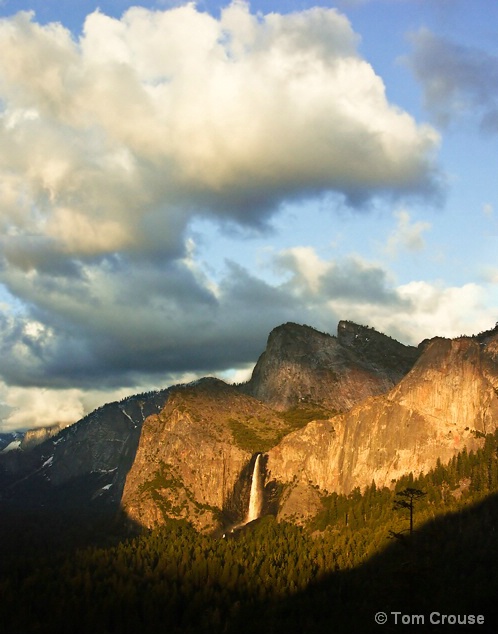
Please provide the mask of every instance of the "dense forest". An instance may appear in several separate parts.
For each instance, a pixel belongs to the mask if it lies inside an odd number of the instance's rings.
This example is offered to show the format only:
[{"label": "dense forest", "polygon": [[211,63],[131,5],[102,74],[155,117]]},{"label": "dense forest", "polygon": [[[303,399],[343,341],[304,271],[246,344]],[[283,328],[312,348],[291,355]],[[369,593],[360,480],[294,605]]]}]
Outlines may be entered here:
[{"label": "dense forest", "polygon": [[[395,483],[393,489],[377,489],[373,483],[364,493],[357,489],[348,496],[333,494],[324,499],[322,512],[304,527],[264,517],[224,538],[198,534],[185,522],[174,522],[124,539],[118,535],[99,534],[91,545],[51,539],[58,548],[46,549],[39,532],[39,543],[23,541],[20,535],[3,535],[0,583],[2,633],[9,634],[81,632],[90,634],[167,633],[342,632],[398,631],[414,614],[425,618],[413,621],[405,631],[446,631],[445,626],[428,621],[432,612],[457,616],[482,614],[484,625],[449,625],[447,631],[497,632],[498,590],[498,433],[486,436],[483,448],[475,453],[462,452],[447,465],[438,464],[428,475],[409,475]],[[410,529],[407,491],[421,492],[413,498],[413,535]],[[376,625],[374,615],[381,610],[389,617],[385,625]]]}]

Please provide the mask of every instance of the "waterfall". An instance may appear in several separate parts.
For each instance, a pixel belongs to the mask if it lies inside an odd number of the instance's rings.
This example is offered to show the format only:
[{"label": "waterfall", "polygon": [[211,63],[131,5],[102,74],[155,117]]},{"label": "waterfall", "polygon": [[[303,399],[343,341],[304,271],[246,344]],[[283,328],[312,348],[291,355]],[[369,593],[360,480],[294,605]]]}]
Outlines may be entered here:
[{"label": "waterfall", "polygon": [[249,507],[245,522],[246,523],[250,522],[256,519],[261,515],[263,502],[263,487],[262,476],[260,466],[260,460],[262,454],[258,454],[255,461],[252,478],[249,503]]}]

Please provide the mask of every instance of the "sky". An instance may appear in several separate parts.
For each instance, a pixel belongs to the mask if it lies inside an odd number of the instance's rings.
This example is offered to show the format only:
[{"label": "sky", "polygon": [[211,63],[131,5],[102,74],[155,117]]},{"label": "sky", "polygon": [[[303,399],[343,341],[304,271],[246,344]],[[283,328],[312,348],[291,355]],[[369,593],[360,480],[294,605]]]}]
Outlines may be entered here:
[{"label": "sky", "polygon": [[498,102],[498,4],[487,0],[379,0],[212,2],[53,0],[1,0],[0,9],[0,432],[75,421],[98,406],[129,395],[213,374],[229,381],[247,380],[272,328],[291,320],[334,334],[341,318],[367,325],[414,346],[427,337],[472,334],[494,327],[498,319],[498,197],[497,182]]}]

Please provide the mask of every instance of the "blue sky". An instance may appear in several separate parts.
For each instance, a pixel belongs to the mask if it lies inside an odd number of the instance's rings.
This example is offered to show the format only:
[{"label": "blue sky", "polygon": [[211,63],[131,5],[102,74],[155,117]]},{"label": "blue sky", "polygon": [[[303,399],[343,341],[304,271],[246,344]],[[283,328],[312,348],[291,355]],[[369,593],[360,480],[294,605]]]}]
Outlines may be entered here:
[{"label": "blue sky", "polygon": [[471,334],[492,327],[498,319],[498,194],[496,185],[498,121],[498,6],[488,0],[342,0],[335,2],[100,2],[2,1],[0,9],[0,430],[74,421],[101,403],[133,393],[212,374],[236,381],[248,376],[272,328],[286,321],[305,323],[334,334],[339,319],[350,319],[373,327],[414,345],[429,336]]}]

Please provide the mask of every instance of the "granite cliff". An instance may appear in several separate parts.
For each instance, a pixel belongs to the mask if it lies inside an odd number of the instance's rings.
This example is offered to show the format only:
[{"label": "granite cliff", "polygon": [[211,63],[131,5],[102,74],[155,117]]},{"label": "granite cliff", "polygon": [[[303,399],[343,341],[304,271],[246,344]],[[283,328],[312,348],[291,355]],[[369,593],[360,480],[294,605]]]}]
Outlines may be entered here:
[{"label": "granite cliff", "polygon": [[[367,399],[346,413],[326,420],[310,422],[305,428],[289,435],[268,452],[268,477],[286,485],[288,490],[280,510],[281,516],[312,513],[319,503],[316,491],[348,493],[355,487],[363,488],[375,481],[377,486],[389,486],[393,480],[410,472],[418,475],[434,467],[438,459],[444,464],[463,449],[469,451],[482,446],[484,434],[494,431],[498,425],[498,329],[473,337],[464,337],[452,340],[436,338],[423,344],[423,352],[412,370],[387,394]],[[307,508],[300,508],[296,501],[311,497],[315,502]]]},{"label": "granite cliff", "polygon": [[162,411],[145,420],[135,460],[127,478],[122,501],[124,511],[131,520],[149,527],[162,522],[168,517],[189,519],[200,530],[214,530],[222,523],[236,524],[242,520],[246,510],[250,483],[250,464],[254,447],[269,448],[290,430],[289,424],[267,406],[252,397],[242,394],[234,387],[214,378],[207,378],[193,384],[175,388]]},{"label": "granite cliff", "polygon": [[[369,396],[386,392],[411,368],[419,353],[416,348],[405,346],[373,330],[348,322],[340,322],[336,338],[308,327],[290,323],[278,327],[270,334],[266,350],[257,362],[251,380],[246,384],[234,387],[215,379],[204,379],[196,384],[175,390],[163,411],[145,422],[135,461],[128,476],[123,497],[123,509],[132,520],[151,526],[168,516],[189,518],[199,529],[215,528],[218,523],[239,523],[247,507],[250,470],[248,466],[254,452],[266,452],[296,426],[300,427],[315,416],[326,417],[345,410]],[[266,490],[267,508],[274,504],[278,482]]]},{"label": "granite cliff", "polygon": [[365,487],[374,480],[378,486],[390,485],[392,480],[406,473],[429,470],[439,460],[446,463],[457,451],[479,447],[484,436],[498,425],[498,330],[452,340],[437,338],[423,342],[418,348],[406,346],[370,328],[340,321],[336,337],[296,324],[283,324],[270,333],[266,349],[257,362],[250,381],[242,385],[229,385],[217,379],[209,378],[108,404],[66,429],[39,431],[23,443],[16,440],[12,450],[0,454],[0,512],[40,509],[57,514],[70,508],[81,514],[96,510],[113,517],[123,513],[129,522],[149,527],[171,518],[186,518],[203,532],[239,524],[246,514],[255,456],[260,453],[265,498],[263,512],[298,521],[319,510],[323,494],[334,491],[347,493],[356,487]]},{"label": "granite cliff", "polygon": [[250,381],[242,387],[243,391],[281,411],[306,403],[318,404],[336,412],[344,412],[368,397],[384,393],[394,386],[412,367],[419,355],[419,350],[411,346],[406,346],[372,329],[346,321],[339,321],[337,337],[317,331],[311,327],[288,323],[274,329],[269,336],[266,349],[260,357],[255,367]]}]

